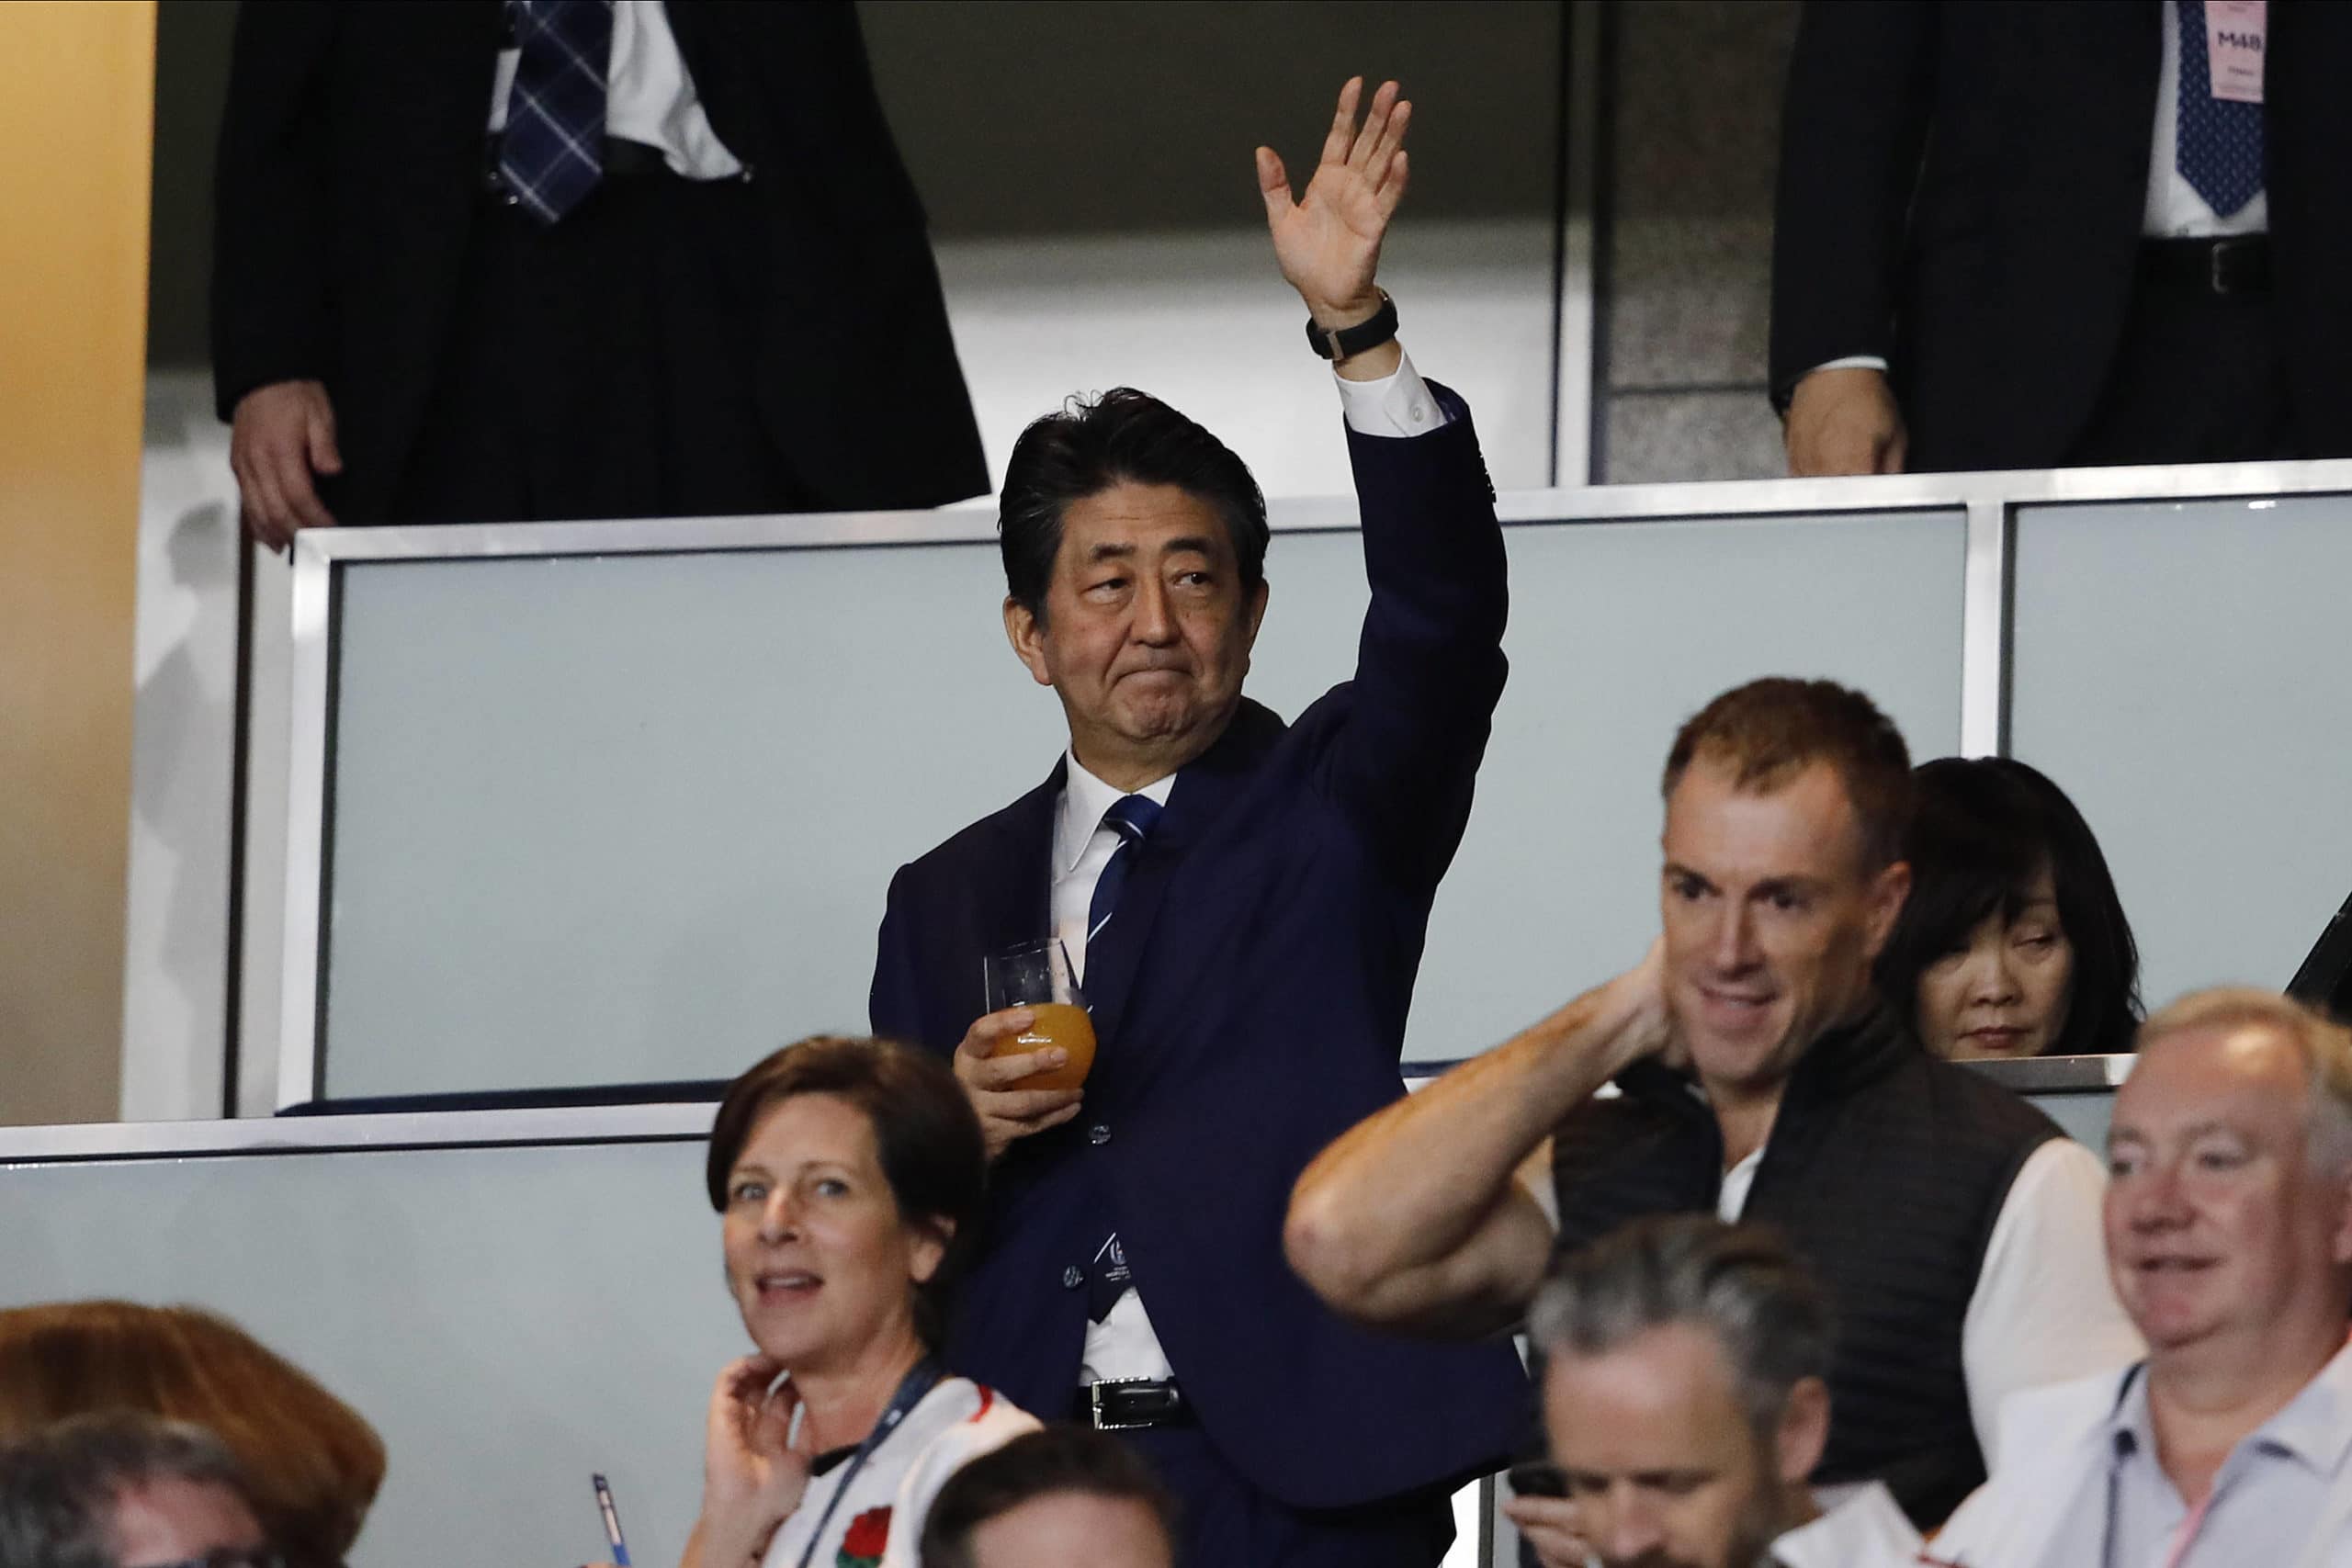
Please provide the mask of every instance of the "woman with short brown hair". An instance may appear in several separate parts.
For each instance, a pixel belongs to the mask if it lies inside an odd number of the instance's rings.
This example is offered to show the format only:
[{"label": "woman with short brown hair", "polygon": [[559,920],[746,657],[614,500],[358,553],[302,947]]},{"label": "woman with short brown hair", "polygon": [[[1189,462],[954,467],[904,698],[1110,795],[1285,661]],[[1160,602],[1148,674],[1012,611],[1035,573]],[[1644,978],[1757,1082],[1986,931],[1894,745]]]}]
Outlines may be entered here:
[{"label": "woman with short brown hair", "polygon": [[261,1523],[291,1568],[335,1568],[351,1550],[385,1475],[385,1451],[372,1426],[325,1388],[224,1318],[191,1306],[153,1307],[119,1300],[90,1300],[0,1310],[0,1447],[70,1417],[118,1409],[153,1415],[206,1427],[224,1442],[249,1474]]}]

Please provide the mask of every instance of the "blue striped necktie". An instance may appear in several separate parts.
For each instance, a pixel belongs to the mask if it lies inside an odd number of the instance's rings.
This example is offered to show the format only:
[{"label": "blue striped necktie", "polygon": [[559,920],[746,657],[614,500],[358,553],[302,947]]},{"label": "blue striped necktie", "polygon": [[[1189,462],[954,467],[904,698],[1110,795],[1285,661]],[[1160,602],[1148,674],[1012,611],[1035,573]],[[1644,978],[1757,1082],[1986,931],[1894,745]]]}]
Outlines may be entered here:
[{"label": "blue striped necktie", "polygon": [[[1089,949],[1109,923],[1138,850],[1162,813],[1162,807],[1144,795],[1125,795],[1105,812],[1100,825],[1115,832],[1121,840],[1099,876],[1090,904],[1088,931]],[[1132,1278],[1115,1231],[1104,1239],[1087,1270],[1089,1292],[1090,1320],[1100,1324],[1130,1286]]]},{"label": "blue striped necktie", "polygon": [[499,171],[510,190],[537,220],[551,225],[562,218],[593,190],[601,178],[613,21],[611,0],[507,0],[519,50],[499,155]]},{"label": "blue striped necktie", "polygon": [[2219,218],[2226,219],[2242,209],[2265,186],[2264,108],[2259,104],[2218,100],[2212,97],[2204,0],[2176,0],[2179,49],[2176,166],[2181,175]]},{"label": "blue striped necktie", "polygon": [[1161,814],[1163,807],[1144,795],[1127,795],[1114,804],[1105,813],[1100,825],[1115,832],[1121,840],[1098,878],[1090,904],[1087,940],[1091,946],[1112,917],[1137,852]]}]

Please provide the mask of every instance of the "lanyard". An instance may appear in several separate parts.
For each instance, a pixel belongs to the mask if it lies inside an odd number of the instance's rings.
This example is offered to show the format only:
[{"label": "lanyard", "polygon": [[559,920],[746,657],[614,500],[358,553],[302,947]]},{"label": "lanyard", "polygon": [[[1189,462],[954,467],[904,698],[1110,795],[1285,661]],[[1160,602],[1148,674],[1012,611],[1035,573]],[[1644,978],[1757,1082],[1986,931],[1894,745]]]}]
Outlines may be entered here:
[{"label": "lanyard", "polygon": [[886,1438],[943,1379],[943,1370],[928,1357],[908,1372],[871,1431],[842,1469],[841,1479],[812,1531],[799,1561],[798,1568],[809,1568],[820,1540],[833,1514],[848,1492],[863,1466]]},{"label": "lanyard", "polygon": [[[2165,1568],[2179,1568],[2199,1534],[2208,1514],[2222,1490],[2222,1478],[2217,1474],[2202,1500],[2191,1510],[2178,1528],[2165,1560]],[[2101,1555],[2102,1568],[2116,1568],[2117,1536],[2120,1520],[2120,1489],[2123,1455],[2119,1452],[2110,1456],[2107,1482],[2105,1532]],[[2143,1365],[2127,1372],[2117,1402],[2119,1409],[2133,1381],[2145,1369]]]}]

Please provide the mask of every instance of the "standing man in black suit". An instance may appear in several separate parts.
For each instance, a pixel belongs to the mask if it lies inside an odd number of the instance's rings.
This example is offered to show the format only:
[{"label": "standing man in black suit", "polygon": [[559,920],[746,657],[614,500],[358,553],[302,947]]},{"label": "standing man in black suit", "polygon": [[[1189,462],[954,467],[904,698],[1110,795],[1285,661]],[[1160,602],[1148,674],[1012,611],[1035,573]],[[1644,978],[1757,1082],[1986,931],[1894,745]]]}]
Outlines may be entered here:
[{"label": "standing man in black suit", "polygon": [[[1126,389],[1033,423],[1013,452],[1001,498],[1007,635],[1027,671],[1061,699],[1071,743],[1043,784],[900,870],[889,889],[872,995],[873,1028],[950,1056],[982,1121],[994,1163],[979,1253],[955,1314],[948,1362],[1027,1407],[1125,1431],[1179,1495],[1187,1568],[1432,1568],[1453,1537],[1448,1492],[1500,1461],[1525,1391],[1509,1346],[1424,1347],[1355,1328],[1316,1301],[1284,1264],[1280,1230],[1289,1185],[1320,1145],[1401,1093],[1397,1065],[1431,900],[1460,840],[1504,673],[1505,558],[1490,488],[1465,405],[1418,376],[1396,340],[1396,310],[1374,282],[1381,242],[1405,186],[1408,105],[1385,84],[1357,128],[1361,81],[1349,84],[1302,201],[1271,150],[1256,154],[1277,261],[1309,309],[1309,344],[1336,362],[1372,590],[1355,673],[1289,724],[1240,694],[1267,594],[1265,503],[1244,465],[1210,433],[1154,398]],[[1058,934],[1082,975],[1100,1050],[1082,1091],[1012,1088],[1061,1053],[1021,1048],[1030,1010],[986,1010],[982,962],[991,952]]]},{"label": "standing man in black suit", "polygon": [[248,529],[276,548],[300,528],[343,523],[493,521],[931,506],[985,491],[988,479],[916,194],[883,117],[851,4],[749,5],[706,0],[450,0],[424,6],[272,0],[240,12],[218,173],[212,332],[218,412],[233,425],[232,455]]},{"label": "standing man in black suit", "polygon": [[1879,0],[1804,6],[1787,84],[1774,242],[1770,388],[1784,417],[1791,472],[1804,475],[2324,457],[2352,454],[2352,215],[2344,172],[2352,165],[2352,7],[2307,0],[2229,5],[2222,0]]}]

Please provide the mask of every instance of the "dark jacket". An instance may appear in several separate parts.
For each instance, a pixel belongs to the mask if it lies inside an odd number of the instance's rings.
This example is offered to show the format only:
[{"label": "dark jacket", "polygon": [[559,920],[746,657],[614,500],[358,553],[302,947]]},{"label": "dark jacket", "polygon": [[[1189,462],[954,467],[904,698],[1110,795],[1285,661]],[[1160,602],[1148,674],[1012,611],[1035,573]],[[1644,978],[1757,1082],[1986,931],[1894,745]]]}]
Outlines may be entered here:
[{"label": "dark jacket", "polygon": [[[1777,404],[1812,367],[1850,355],[1884,356],[1910,433],[1913,469],[2031,468],[2058,465],[2087,424],[2109,374],[2132,296],[2160,72],[2164,8],[2147,0],[1874,0],[1804,6],[1785,97],[1774,239],[1770,378]],[[2301,445],[2312,456],[2352,453],[2352,218],[2343,171],[2352,166],[2352,6],[2279,0],[2270,7],[2264,131],[2275,282],[2272,308]]]},{"label": "dark jacket", "polygon": [[[1322,1305],[1287,1267],[1280,1236],[1291,1186],[1308,1161],[1343,1131],[1400,1097],[1398,1062],[1431,899],[1459,842],[1504,674],[1505,560],[1491,493],[1467,411],[1443,392],[1454,423],[1412,439],[1350,435],[1372,593],[1355,676],[1314,703],[1293,726],[1246,700],[1223,737],[1177,776],[1163,816],[1139,851],[1113,919],[1088,953],[1086,985],[1101,1048],[1076,1122],[1013,1145],[992,1174],[981,1254],[958,1302],[950,1365],[1049,1417],[1073,1399],[1088,1314],[1082,1269],[1114,1225],[1163,1345],[1212,1441],[1255,1486],[1296,1507],[1351,1506],[1498,1465],[1527,1392],[1510,1347],[1421,1345],[1353,1327]],[[1057,767],[1037,788],[900,870],[890,887],[871,1001],[874,1030],[946,1054],[983,1010],[982,955],[1046,931]]]},{"label": "dark jacket", "polygon": [[[380,521],[390,506],[434,382],[460,284],[488,152],[486,124],[503,24],[500,0],[391,6],[276,0],[240,10],[217,176],[212,330],[217,409],[225,420],[246,392],[271,381],[319,378],[335,403],[345,470],[334,499],[347,521]],[[823,0],[781,5],[671,0],[670,25],[713,130],[748,168],[774,270],[752,331],[760,344],[762,415],[817,508],[929,507],[986,491],[987,475],[915,190],[900,162],[872,84],[853,6]]]},{"label": "dark jacket", "polygon": [[[1774,1225],[1826,1282],[1837,1313],[1838,1340],[1830,1375],[1833,1430],[1815,1479],[1824,1484],[1879,1478],[1922,1525],[1939,1523],[1984,1477],[1962,1365],[1962,1328],[1993,1231],[2020,1166],[2060,1130],[2044,1114],[1974,1072],[1931,1056],[1883,1006],[1857,1023],[1829,1032],[1807,1050],[1792,1075],[1741,1218]],[[1555,1134],[1555,1175],[1561,1213],[1560,1248],[1571,1250],[1638,1216],[1715,1210],[1724,1163],[1719,1122],[1687,1080],[1649,1061],[1620,1078],[1621,1097],[1584,1104]]]}]

